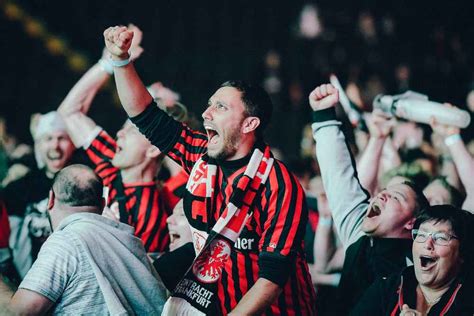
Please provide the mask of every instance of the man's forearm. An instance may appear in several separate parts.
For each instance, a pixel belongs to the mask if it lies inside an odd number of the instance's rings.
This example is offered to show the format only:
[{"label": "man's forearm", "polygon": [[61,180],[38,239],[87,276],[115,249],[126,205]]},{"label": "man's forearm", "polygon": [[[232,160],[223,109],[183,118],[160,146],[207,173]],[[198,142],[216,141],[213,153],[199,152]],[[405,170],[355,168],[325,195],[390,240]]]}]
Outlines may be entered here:
[{"label": "man's forearm", "polygon": [[5,282],[5,278],[1,273],[0,276],[0,307],[4,307],[4,308],[8,307],[9,304],[14,293],[13,289]]},{"label": "man's forearm", "polygon": [[465,188],[467,193],[474,192],[474,160],[461,140],[448,146],[459,176]]},{"label": "man's forearm", "polygon": [[371,137],[360,159],[357,167],[359,175],[360,182],[362,186],[368,190],[372,195],[375,190],[377,185],[377,179],[380,162],[385,141],[385,138],[379,138]]},{"label": "man's forearm", "polygon": [[328,268],[328,264],[335,250],[334,240],[332,236],[332,217],[324,217],[320,216],[314,239],[314,267],[317,272],[322,273],[327,273],[329,269]]},{"label": "man's forearm", "polygon": [[313,135],[316,141],[316,149],[317,157],[320,167],[323,182],[333,219],[340,238],[345,248],[354,242],[364,234],[360,228],[367,207],[369,197],[361,186],[357,177],[357,172],[349,149],[346,144],[344,136],[336,121],[321,123],[313,123]]},{"label": "man's forearm", "polygon": [[148,105],[152,102],[152,97],[146,88],[136,71],[133,62],[123,67],[115,67],[114,70],[115,80],[119,97],[122,105],[130,118],[142,113]]},{"label": "man's forearm", "polygon": [[268,280],[263,278],[259,278],[256,282],[251,288],[244,296],[234,309],[229,315],[257,315],[261,314],[277,299],[281,292],[282,288],[276,284]]},{"label": "man's forearm", "polygon": [[101,65],[97,63],[86,72],[70,91],[57,110],[66,116],[74,112],[81,112],[85,114],[88,112],[91,103],[97,92],[106,82],[110,76],[107,72],[103,70]]}]

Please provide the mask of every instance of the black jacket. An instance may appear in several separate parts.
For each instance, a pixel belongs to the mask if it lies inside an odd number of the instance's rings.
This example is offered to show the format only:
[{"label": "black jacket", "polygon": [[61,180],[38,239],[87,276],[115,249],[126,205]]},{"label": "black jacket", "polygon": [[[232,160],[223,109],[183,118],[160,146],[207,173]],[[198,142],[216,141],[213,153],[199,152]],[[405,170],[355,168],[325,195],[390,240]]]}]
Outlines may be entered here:
[{"label": "black jacket", "polygon": [[[400,274],[378,280],[367,290],[362,298],[350,314],[351,316],[374,315],[383,315],[392,316],[399,315],[403,305],[406,304],[413,309],[416,307],[416,288],[418,284],[414,272],[413,266],[407,268]],[[473,281],[467,281],[465,277],[460,277],[453,282],[447,292],[441,297],[440,301],[431,307],[428,316],[441,315],[448,316],[452,315],[461,316],[470,316],[474,315],[474,300]]]},{"label": "black jacket", "polygon": [[347,249],[343,269],[341,280],[339,287],[339,302],[337,312],[338,315],[346,315],[356,305],[360,298],[375,280],[395,274],[399,273],[411,263],[412,259],[412,253],[411,249],[412,243],[412,239],[384,238],[376,238],[365,236],[361,237]]}]

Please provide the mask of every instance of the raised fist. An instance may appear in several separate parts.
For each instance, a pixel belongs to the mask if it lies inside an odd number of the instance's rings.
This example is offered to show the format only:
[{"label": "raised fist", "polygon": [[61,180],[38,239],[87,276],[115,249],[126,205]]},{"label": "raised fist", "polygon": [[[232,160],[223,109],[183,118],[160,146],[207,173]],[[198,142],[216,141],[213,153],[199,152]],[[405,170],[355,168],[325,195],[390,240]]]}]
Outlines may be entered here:
[{"label": "raised fist", "polygon": [[337,89],[333,85],[329,84],[322,84],[316,88],[310,93],[309,97],[309,101],[310,105],[314,111],[322,110],[328,108],[335,106],[339,100],[339,93]]},{"label": "raised fist", "polygon": [[372,113],[368,117],[366,121],[371,137],[378,138],[386,138],[389,134],[392,129],[395,125],[395,119],[387,117],[384,112],[379,109],[374,109]]},{"label": "raised fist", "polygon": [[131,47],[134,34],[133,30],[129,30],[126,26],[115,26],[114,27],[110,27],[104,31],[104,38],[106,47],[112,58],[117,60],[121,60],[129,58],[129,51]]}]

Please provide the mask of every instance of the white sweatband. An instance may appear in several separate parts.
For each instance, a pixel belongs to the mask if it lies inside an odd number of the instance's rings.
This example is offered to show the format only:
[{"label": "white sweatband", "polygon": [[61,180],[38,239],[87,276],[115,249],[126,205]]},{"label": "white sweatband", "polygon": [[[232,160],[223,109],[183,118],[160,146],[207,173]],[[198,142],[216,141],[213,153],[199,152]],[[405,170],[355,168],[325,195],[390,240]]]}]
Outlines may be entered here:
[{"label": "white sweatband", "polygon": [[114,72],[113,67],[109,60],[101,58],[98,62],[98,63],[101,67],[103,71],[107,72],[108,74],[113,75]]},{"label": "white sweatband", "polygon": [[454,144],[462,140],[461,136],[458,134],[454,134],[449,136],[444,139],[444,143],[449,147]]},{"label": "white sweatband", "polygon": [[114,67],[123,67],[127,65],[131,62],[130,57],[129,58],[122,60],[114,60],[110,58],[108,60],[110,64]]},{"label": "white sweatband", "polygon": [[102,127],[98,126],[95,126],[95,128],[91,130],[85,138],[83,144],[76,144],[77,147],[81,147],[85,150],[87,150],[90,146],[99,133],[103,130]]},{"label": "white sweatband", "polygon": [[332,226],[333,221],[332,218],[333,217],[319,217],[318,226],[328,227]]}]

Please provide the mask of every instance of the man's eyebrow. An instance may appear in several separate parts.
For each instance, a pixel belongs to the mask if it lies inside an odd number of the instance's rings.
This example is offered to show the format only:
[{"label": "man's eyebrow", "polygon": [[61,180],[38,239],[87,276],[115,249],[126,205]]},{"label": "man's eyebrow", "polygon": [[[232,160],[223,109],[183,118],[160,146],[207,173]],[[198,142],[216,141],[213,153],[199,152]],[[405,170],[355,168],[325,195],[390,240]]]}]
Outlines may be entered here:
[{"label": "man's eyebrow", "polygon": [[407,200],[407,198],[405,194],[399,191],[396,190],[393,192],[401,196],[403,196],[401,197],[405,200]]}]

